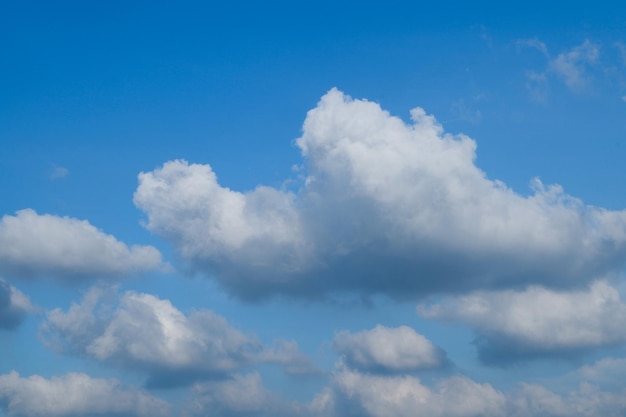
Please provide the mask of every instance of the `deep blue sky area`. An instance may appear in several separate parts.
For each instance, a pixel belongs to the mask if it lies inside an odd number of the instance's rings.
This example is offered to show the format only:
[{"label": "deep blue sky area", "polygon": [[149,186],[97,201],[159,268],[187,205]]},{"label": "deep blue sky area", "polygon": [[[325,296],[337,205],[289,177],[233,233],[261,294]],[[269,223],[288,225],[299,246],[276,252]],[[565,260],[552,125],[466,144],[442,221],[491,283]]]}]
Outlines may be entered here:
[{"label": "deep blue sky area", "polygon": [[626,257],[626,9],[617,3],[483,2],[170,2],[0,1],[0,416],[254,416],[258,417],[623,416],[626,410],[626,316],[624,268]]}]

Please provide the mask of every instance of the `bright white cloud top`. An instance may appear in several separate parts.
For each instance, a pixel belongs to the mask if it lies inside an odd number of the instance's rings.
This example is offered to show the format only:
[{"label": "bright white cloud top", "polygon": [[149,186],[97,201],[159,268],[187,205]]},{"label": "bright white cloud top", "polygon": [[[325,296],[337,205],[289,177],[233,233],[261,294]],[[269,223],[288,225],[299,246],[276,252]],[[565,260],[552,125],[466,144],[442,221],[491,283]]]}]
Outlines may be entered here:
[{"label": "bright white cloud top", "polygon": [[500,181],[490,179],[475,165],[476,145],[468,136],[447,134],[434,118],[418,107],[411,112],[412,124],[407,124],[368,100],[354,100],[334,88],[309,112],[303,126],[303,135],[296,142],[302,153],[307,174],[301,189],[293,192],[262,186],[243,194],[220,186],[211,167],[178,160],[165,163],[163,167],[140,175],[134,199],[137,206],[148,214],[147,228],[172,243],[178,254],[193,267],[215,277],[231,292],[248,299],[276,293],[310,296],[335,291],[354,291],[407,297],[438,292],[456,292],[484,288],[503,288],[529,284],[563,287],[580,286],[603,274],[620,269],[626,259],[626,211],[612,211],[589,206],[563,192],[560,186],[544,186],[537,178],[533,183],[534,194],[526,197],[516,193]]}]

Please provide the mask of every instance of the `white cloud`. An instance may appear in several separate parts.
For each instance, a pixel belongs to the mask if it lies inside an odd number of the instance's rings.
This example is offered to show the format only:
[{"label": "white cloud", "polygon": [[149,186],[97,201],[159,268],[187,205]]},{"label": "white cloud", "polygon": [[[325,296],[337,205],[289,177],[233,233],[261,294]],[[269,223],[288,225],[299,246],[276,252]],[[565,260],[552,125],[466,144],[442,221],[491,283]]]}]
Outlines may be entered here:
[{"label": "white cloud", "polygon": [[516,391],[509,396],[507,417],[595,417],[599,416],[614,417],[622,417],[626,408],[626,390],[622,390],[613,392],[601,391],[597,386],[587,383],[580,384],[579,388],[563,396],[557,394],[540,385],[521,383]]},{"label": "white cloud", "polygon": [[624,381],[626,378],[626,358],[615,358],[607,357],[599,360],[592,364],[583,366],[575,372],[575,376],[577,376],[585,381],[589,381],[601,385],[615,386],[615,385],[623,387]]},{"label": "white cloud", "polygon": [[586,87],[588,80],[588,76],[586,73],[586,67],[591,64],[597,61],[599,56],[599,49],[597,45],[586,39],[582,44],[558,55],[558,56],[550,61],[549,69],[558,75],[565,83],[569,88],[575,91],[579,91]]},{"label": "white cloud", "polygon": [[34,311],[34,308],[30,302],[29,298],[24,294],[4,280],[0,278],[0,329],[8,330],[13,329],[18,326],[27,314]]},{"label": "white cloud", "polygon": [[551,56],[545,43],[537,39],[524,39],[517,42],[518,47],[521,46],[538,50],[545,56],[546,62],[545,68],[541,71],[526,71],[527,87],[531,93],[534,99],[540,102],[545,102],[547,98],[548,84],[548,75],[552,75],[560,79],[572,92],[582,92],[587,88],[592,78],[592,68],[598,62],[600,55],[600,50],[599,45],[586,39],[579,45],[560,53],[555,57]]},{"label": "white cloud", "polygon": [[295,342],[277,340],[274,347],[266,348],[255,338],[245,334],[230,326],[226,319],[208,310],[197,310],[186,315],[175,307],[170,302],[145,293],[127,292],[120,297],[113,292],[93,287],[84,297],[80,304],[73,304],[66,313],[57,308],[47,313],[47,321],[41,325],[41,336],[45,344],[56,351],[83,356],[125,368],[147,373],[150,378],[148,384],[157,386],[189,384],[197,379],[212,377],[224,378],[233,371],[260,362],[277,363],[283,365],[288,373],[311,373],[315,371],[315,367],[308,357],[299,351]]},{"label": "white cloud", "polygon": [[374,329],[355,333],[344,331],[337,334],[334,339],[333,346],[334,350],[343,357],[345,361],[350,367],[365,370],[387,372],[408,372],[420,369],[441,367],[445,361],[445,353],[422,335],[415,332],[412,328],[405,326],[394,328],[377,325]]},{"label": "white cloud", "polygon": [[489,416],[506,417],[573,417],[622,416],[626,406],[626,395],[622,378],[620,386],[612,390],[603,390],[598,386],[583,380],[576,389],[560,394],[538,384],[518,383],[514,389],[508,392],[499,391],[487,383],[480,383],[460,375],[442,378],[429,385],[410,375],[376,375],[348,369],[340,362],[332,377],[331,385],[322,390],[306,407],[308,415],[320,417],[418,417],[422,416],[435,417],[485,417]]},{"label": "white cloud", "polygon": [[[154,384],[174,384],[187,383],[202,375],[222,375],[251,363],[262,347],[258,341],[231,327],[224,318],[208,310],[199,310],[186,315],[177,309],[167,300],[163,300],[149,294],[127,292],[117,300],[114,293],[108,303],[101,289],[94,289],[86,294],[81,304],[74,304],[66,313],[57,308],[49,312],[41,333],[46,345],[59,351],[82,355],[129,369],[133,369],[147,372],[153,379]],[[116,309],[110,302],[120,302]]]},{"label": "white cloud", "polygon": [[526,47],[538,50],[540,52],[547,57],[549,57],[548,49],[545,43],[536,38],[529,39],[521,39],[516,42],[517,47]]},{"label": "white cloud", "polygon": [[483,340],[479,347],[484,360],[493,355],[492,359],[541,354],[561,354],[571,351],[582,350],[626,342],[626,305],[621,300],[617,290],[604,281],[596,281],[587,290],[561,291],[554,291],[535,286],[519,291],[478,292],[464,296],[452,297],[439,304],[418,307],[418,312],[424,317],[462,322],[474,328]]},{"label": "white cloud", "polygon": [[225,381],[212,381],[195,384],[192,388],[193,398],[185,409],[186,415],[199,416],[209,415],[214,416],[265,416],[269,417],[288,416],[295,416],[300,412],[297,404],[291,404],[269,391],[263,385],[259,373],[254,372],[244,375],[236,375]]},{"label": "white cloud", "polygon": [[25,278],[53,277],[66,282],[73,282],[89,278],[118,276],[162,267],[161,256],[158,250],[151,246],[135,246],[130,247],[97,229],[88,222],[72,218],[49,215],[40,215],[30,209],[17,211],[16,216],[4,215],[0,221],[0,273],[6,276]]},{"label": "white cloud", "polygon": [[353,100],[333,88],[307,115],[301,138],[296,141],[305,160],[306,180],[297,194],[262,186],[243,194],[220,186],[210,166],[171,161],[151,172],[140,174],[134,202],[148,214],[147,228],[170,241],[189,266],[215,277],[231,292],[251,299],[277,293],[308,296],[336,291],[376,292],[405,297],[435,292],[456,292],[479,288],[504,287],[529,283],[565,286],[576,285],[623,266],[626,255],[626,213],[587,206],[564,193],[560,186],[545,186],[535,180],[533,196],[522,197],[498,181],[490,180],[475,164],[476,143],[464,135],[450,136],[435,120],[418,107],[411,112],[412,124],[407,124],[367,100]]},{"label": "white cloud", "polygon": [[67,177],[70,173],[70,172],[67,168],[53,164],[50,174],[50,179],[54,180],[61,179]]},{"label": "white cloud", "polygon": [[454,376],[440,380],[433,388],[423,385],[418,378],[411,376],[385,376],[365,374],[355,371],[340,368],[333,377],[334,401],[338,409],[338,415],[377,417],[418,417],[422,416],[437,417],[502,416],[506,405],[506,397],[488,384],[480,384],[462,376]]},{"label": "white cloud", "polygon": [[271,363],[276,363],[284,366],[285,371],[289,374],[296,375],[319,374],[321,372],[308,356],[303,353],[299,350],[297,342],[279,339],[274,341],[273,347],[266,348],[257,355],[256,360],[260,362]]},{"label": "white cloud", "polygon": [[118,381],[110,379],[95,379],[80,373],[69,373],[63,376],[46,379],[37,375],[22,377],[16,372],[0,375],[0,407],[5,407],[8,416],[33,417],[82,416],[169,416],[169,405],[163,401],[137,389],[122,386]]}]

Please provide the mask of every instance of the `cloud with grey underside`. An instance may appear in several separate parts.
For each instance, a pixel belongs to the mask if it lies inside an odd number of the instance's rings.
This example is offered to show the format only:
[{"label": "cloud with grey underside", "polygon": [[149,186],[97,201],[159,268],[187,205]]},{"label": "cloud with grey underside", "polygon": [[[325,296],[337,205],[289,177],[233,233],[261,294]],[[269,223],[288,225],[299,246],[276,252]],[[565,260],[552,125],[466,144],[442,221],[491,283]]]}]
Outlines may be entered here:
[{"label": "cloud with grey underside", "polygon": [[18,327],[25,318],[28,313],[36,311],[34,307],[27,296],[6,281],[0,278],[0,330],[13,330]]},{"label": "cloud with grey underside", "polygon": [[160,298],[151,294],[128,291],[121,294],[112,288],[97,286],[87,291],[80,302],[74,303],[65,311],[59,308],[48,311],[40,327],[40,337],[45,346],[59,353],[91,359],[111,366],[133,371],[147,377],[146,385],[150,387],[172,387],[189,385],[200,380],[221,380],[230,378],[234,372],[244,370],[260,363],[272,363],[280,366],[289,374],[319,374],[319,370],[308,356],[300,351],[295,341],[276,339],[272,346],[265,346],[258,339],[235,328],[223,317],[207,309],[199,309],[186,314],[174,306],[169,300]]},{"label": "cloud with grey underside", "polygon": [[302,154],[302,183],[296,191],[260,185],[245,193],[221,186],[210,165],[173,160],[152,171],[141,173],[133,201],[146,215],[145,227],[171,243],[183,269],[200,272],[217,279],[226,290],[242,299],[255,300],[278,294],[305,297],[320,297],[336,293],[384,294],[400,298],[412,298],[437,293],[452,294],[483,289],[521,288],[534,284],[557,289],[583,287],[596,278],[620,269],[626,259],[626,211],[613,211],[587,205],[564,192],[559,185],[543,185],[539,179],[531,180],[532,193],[526,196],[489,177],[476,164],[476,142],[465,135],[448,134],[435,118],[419,107],[412,110],[409,124],[383,110],[378,103],[352,98],[333,88],[307,114],[301,137],[294,142]]}]

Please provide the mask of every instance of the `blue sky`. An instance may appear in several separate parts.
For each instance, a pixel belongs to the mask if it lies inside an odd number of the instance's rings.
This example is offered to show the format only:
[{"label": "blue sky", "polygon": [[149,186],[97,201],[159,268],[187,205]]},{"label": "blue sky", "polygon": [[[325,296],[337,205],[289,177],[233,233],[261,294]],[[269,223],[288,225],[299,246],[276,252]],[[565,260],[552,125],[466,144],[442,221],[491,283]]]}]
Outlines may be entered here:
[{"label": "blue sky", "polygon": [[0,15],[0,382],[0,416],[414,416],[623,416],[626,411],[626,210],[626,145],[626,14],[621,6],[566,7],[529,1],[520,4],[387,2],[296,3],[112,2],[97,4],[29,1],[2,4]]}]

